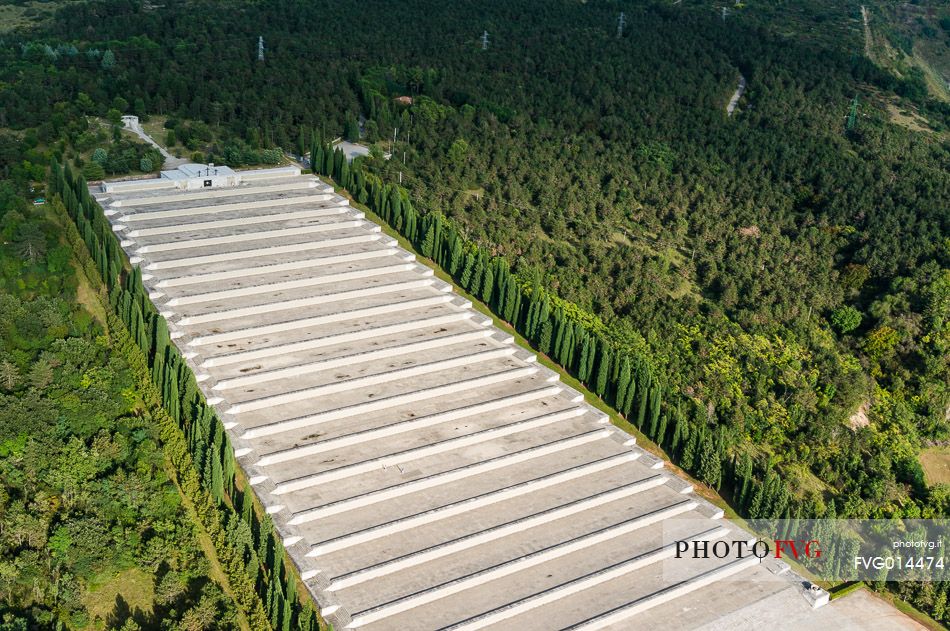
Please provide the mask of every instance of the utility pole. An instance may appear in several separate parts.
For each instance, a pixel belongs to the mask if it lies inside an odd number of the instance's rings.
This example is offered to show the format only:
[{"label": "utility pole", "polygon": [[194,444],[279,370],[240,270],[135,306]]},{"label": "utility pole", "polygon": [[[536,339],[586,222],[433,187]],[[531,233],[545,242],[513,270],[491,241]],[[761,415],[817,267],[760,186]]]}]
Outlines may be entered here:
[{"label": "utility pole", "polygon": [[855,127],[857,111],[858,103],[858,96],[857,93],[852,100],[846,126],[847,131],[851,131]]},{"label": "utility pole", "polygon": [[483,33],[481,40],[482,42],[482,50],[487,50],[489,42],[487,29]]},{"label": "utility pole", "polygon": [[617,33],[617,38],[622,38],[624,26],[625,26],[625,13],[621,12],[618,20]]},{"label": "utility pole", "polygon": [[264,61],[264,43],[263,36],[259,36],[258,45],[258,61]]}]

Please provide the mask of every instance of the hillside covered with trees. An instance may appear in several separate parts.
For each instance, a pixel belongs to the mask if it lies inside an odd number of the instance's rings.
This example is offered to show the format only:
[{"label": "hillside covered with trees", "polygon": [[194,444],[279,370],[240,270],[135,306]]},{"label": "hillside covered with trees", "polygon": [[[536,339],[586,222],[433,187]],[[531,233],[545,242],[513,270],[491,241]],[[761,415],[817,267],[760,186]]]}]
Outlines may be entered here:
[{"label": "hillside covered with trees", "polygon": [[14,630],[59,628],[120,629],[229,629],[238,626],[234,604],[212,577],[211,565],[199,542],[200,531],[172,481],[154,422],[136,389],[126,361],[115,347],[86,275],[66,237],[61,204],[33,206],[19,195],[13,180],[0,180],[4,245],[0,249],[0,493],[0,628]]},{"label": "hillside covered with trees", "polygon": [[[679,461],[747,513],[755,502],[736,481],[756,477],[791,494],[777,505],[790,514],[860,517],[945,516],[950,508],[950,488],[926,478],[919,453],[950,445],[950,107],[918,72],[900,73],[865,56],[860,3],[817,0],[729,6],[728,13],[698,2],[512,2],[501,4],[382,1],[236,3],[223,13],[210,2],[171,0],[158,7],[129,0],[70,4],[27,35],[9,35],[0,48],[0,170],[25,184],[40,179],[14,150],[23,146],[60,157],[82,170],[82,140],[92,115],[106,116],[118,97],[150,114],[202,122],[214,131],[207,161],[241,164],[243,157],[278,147],[300,154],[337,136],[359,136],[394,155],[386,162],[376,149],[355,177],[328,166],[388,220],[404,221],[403,202],[414,206],[413,241],[483,295],[487,270],[520,278],[527,312],[534,287],[544,287],[552,322],[546,336],[535,312],[526,323],[533,343],[567,365],[622,411],[639,367],[616,365],[601,393],[595,366],[579,335],[569,350],[559,312],[643,360],[657,380],[657,415],[648,432]],[[467,250],[439,249],[425,240],[438,212]],[[946,592],[922,590],[909,596],[939,619],[946,617]],[[742,74],[749,85],[732,117],[724,110]],[[407,195],[396,203],[376,183],[401,179]],[[950,15],[934,14],[927,24],[950,25]],[[257,61],[257,35],[265,37],[265,60]],[[617,19],[622,10],[627,23],[618,38]],[[638,427],[645,413],[631,406]]]}]

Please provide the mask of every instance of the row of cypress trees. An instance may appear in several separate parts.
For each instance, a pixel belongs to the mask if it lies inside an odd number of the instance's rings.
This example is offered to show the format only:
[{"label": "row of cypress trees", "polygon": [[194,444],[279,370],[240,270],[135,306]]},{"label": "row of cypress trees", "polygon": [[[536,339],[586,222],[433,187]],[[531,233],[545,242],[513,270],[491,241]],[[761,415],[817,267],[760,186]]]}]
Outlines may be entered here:
[{"label": "row of cypress trees", "polygon": [[613,331],[600,320],[542,286],[539,278],[524,279],[512,272],[509,262],[464,237],[458,225],[437,211],[422,213],[413,207],[407,190],[395,184],[386,184],[376,176],[365,171],[360,157],[348,164],[342,152],[324,145],[315,137],[311,150],[313,171],[332,178],[404,237],[424,256],[434,261],[467,291],[488,305],[497,316],[512,325],[518,332],[614,408],[671,456],[673,461],[713,488],[734,491],[737,484],[746,490],[742,497],[732,497],[734,506],[744,515],[781,517],[795,514],[795,501],[777,472],[751,466],[751,459],[741,459],[742,470],[734,449],[736,441],[724,426],[711,427],[697,403],[681,394],[671,393],[643,345],[633,344],[619,331]]},{"label": "row of cypress trees", "polygon": [[101,208],[90,195],[84,177],[52,159],[50,192],[61,197],[105,283],[113,311],[126,326],[148,363],[152,381],[158,390],[165,410],[181,429],[201,483],[213,500],[221,529],[240,550],[229,571],[245,572],[262,600],[270,628],[282,631],[318,631],[318,618],[309,600],[303,606],[298,596],[297,578],[269,516],[256,509],[250,487],[238,488],[235,478],[237,470],[233,451],[223,424],[201,394],[194,375],[170,338],[166,322],[149,300],[139,268],[128,268],[120,244]]}]

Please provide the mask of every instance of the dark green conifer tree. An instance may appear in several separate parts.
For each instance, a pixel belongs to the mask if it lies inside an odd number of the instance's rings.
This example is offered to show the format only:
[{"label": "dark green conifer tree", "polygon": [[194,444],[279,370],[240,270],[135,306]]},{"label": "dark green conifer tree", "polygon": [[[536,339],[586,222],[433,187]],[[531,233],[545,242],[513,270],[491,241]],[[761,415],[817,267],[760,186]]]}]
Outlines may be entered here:
[{"label": "dark green conifer tree", "polygon": [[603,399],[606,399],[606,390],[611,370],[612,353],[609,347],[602,345],[600,351],[595,389],[596,394]]}]

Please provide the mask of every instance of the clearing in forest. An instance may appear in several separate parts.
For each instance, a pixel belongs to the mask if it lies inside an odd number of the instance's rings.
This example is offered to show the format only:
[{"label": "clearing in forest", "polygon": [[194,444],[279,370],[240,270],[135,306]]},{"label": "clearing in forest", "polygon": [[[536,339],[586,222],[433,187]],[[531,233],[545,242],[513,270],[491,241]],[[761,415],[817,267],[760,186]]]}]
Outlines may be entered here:
[{"label": "clearing in forest", "polygon": [[950,483],[950,447],[944,446],[932,447],[922,450],[919,458],[925,474],[926,481],[930,486]]}]

